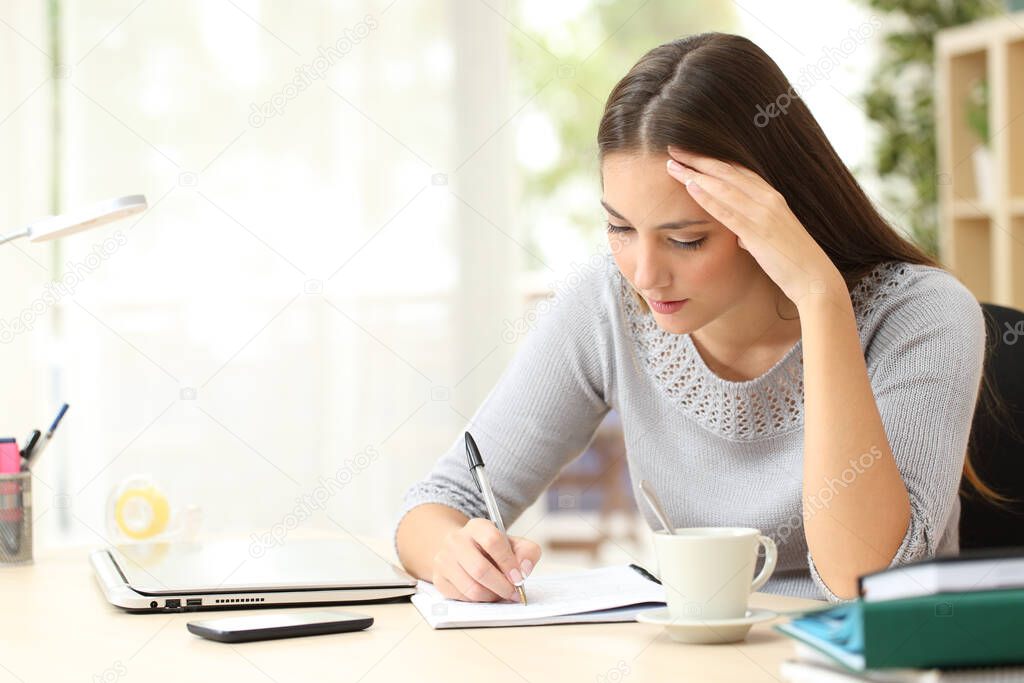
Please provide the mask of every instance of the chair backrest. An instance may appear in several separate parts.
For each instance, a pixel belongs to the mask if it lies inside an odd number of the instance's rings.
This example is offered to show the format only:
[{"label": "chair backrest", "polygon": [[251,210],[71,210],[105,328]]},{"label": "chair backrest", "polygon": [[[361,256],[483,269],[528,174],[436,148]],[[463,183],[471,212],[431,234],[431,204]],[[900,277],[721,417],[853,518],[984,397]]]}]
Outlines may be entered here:
[{"label": "chair backrest", "polygon": [[972,424],[972,464],[983,481],[999,492],[1016,499],[1004,507],[989,503],[965,484],[961,493],[960,549],[1024,547],[1024,312],[992,304],[983,304],[988,334],[988,353],[985,370],[985,379],[995,391],[997,399],[1005,408],[1001,416],[980,400]]}]

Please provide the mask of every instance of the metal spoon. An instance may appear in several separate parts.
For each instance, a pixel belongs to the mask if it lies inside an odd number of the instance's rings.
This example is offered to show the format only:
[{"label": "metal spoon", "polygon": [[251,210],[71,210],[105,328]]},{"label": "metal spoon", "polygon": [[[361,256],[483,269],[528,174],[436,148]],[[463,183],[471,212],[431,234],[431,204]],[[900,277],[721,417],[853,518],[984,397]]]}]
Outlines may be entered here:
[{"label": "metal spoon", "polygon": [[639,480],[638,487],[643,497],[657,518],[664,528],[667,534],[674,535],[674,531],[666,513],[657,496],[653,489],[645,480]]}]

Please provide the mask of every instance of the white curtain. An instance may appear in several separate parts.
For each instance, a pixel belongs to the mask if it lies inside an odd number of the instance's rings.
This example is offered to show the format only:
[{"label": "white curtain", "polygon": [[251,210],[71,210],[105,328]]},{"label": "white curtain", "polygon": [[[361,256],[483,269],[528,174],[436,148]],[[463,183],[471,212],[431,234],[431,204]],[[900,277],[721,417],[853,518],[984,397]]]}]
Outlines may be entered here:
[{"label": "white curtain", "polygon": [[[501,3],[415,2],[192,2],[60,3],[59,134],[45,122],[49,101],[39,93],[29,103],[44,115],[19,114],[0,127],[4,141],[5,223],[11,227],[48,212],[46,149],[56,144],[59,161],[57,210],[67,210],[122,194],[145,193],[151,206],[143,216],[81,234],[54,245],[4,245],[3,318],[9,319],[37,299],[52,279],[64,285],[35,328],[0,348],[5,377],[11,377],[2,431],[16,437],[49,421],[61,401],[72,404],[66,422],[38,468],[36,490],[37,543],[104,542],[104,503],[112,486],[133,473],[151,474],[176,506],[200,505],[207,533],[262,534],[309,511],[301,526],[388,536],[403,491],[446,448],[490,389],[514,350],[502,340],[503,321],[521,314],[515,283],[524,258],[512,212],[510,143],[516,104],[510,101]],[[48,58],[10,33],[3,41],[6,112],[48,73]],[[45,16],[28,1],[14,19],[45,48]]]},{"label": "white curtain", "polygon": [[[40,3],[19,2],[4,6],[0,21],[0,124],[0,235],[23,227],[47,212],[50,198],[52,151],[49,121],[52,100],[45,6]],[[47,318],[32,309],[50,278],[51,258],[48,249],[12,242],[0,246],[0,372],[2,378],[0,436],[13,436],[22,441],[30,426],[38,398],[46,391],[48,379],[42,372],[41,360],[46,353],[42,336],[37,331],[48,324]]]}]

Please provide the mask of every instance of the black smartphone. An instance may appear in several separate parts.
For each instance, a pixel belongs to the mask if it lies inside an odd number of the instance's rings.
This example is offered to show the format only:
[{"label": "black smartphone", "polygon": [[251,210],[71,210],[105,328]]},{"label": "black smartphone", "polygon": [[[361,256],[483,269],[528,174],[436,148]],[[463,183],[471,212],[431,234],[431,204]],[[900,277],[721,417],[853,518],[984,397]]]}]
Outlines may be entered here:
[{"label": "black smartphone", "polygon": [[279,613],[267,613],[256,615],[224,618],[187,622],[187,628],[192,633],[214,641],[233,643],[354,631],[366,629],[373,624],[373,617],[350,612],[316,611],[315,612]]}]

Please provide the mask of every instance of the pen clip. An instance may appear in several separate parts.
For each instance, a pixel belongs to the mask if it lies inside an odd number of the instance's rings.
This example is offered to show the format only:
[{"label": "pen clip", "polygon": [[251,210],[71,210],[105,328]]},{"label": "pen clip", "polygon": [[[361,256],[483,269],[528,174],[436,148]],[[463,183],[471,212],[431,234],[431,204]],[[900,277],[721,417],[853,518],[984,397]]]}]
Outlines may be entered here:
[{"label": "pen clip", "polygon": [[480,481],[478,473],[478,468],[483,466],[483,461],[478,446],[469,431],[465,431],[465,443],[468,463],[470,471],[477,486],[479,491],[483,493],[483,488]]}]

